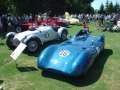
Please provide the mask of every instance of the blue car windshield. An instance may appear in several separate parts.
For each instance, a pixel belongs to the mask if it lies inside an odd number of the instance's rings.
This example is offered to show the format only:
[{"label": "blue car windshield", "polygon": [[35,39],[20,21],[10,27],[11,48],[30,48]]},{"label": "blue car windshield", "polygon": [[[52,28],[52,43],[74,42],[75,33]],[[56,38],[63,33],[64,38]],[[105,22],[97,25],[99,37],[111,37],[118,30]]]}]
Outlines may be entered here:
[{"label": "blue car windshield", "polygon": [[79,46],[87,47],[91,47],[93,45],[92,41],[94,41],[94,44],[97,44],[98,42],[96,38],[96,37],[87,36],[79,37],[74,36],[69,40],[66,42],[72,45]]}]

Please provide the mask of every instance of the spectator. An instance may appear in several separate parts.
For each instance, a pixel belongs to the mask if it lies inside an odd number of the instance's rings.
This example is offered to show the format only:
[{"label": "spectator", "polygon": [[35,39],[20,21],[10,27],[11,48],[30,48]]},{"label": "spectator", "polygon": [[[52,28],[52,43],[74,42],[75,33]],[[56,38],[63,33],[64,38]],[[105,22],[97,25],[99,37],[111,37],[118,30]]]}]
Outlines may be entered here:
[{"label": "spectator", "polygon": [[3,15],[1,19],[1,21],[4,33],[5,32],[7,32],[8,24],[7,16],[5,15]]},{"label": "spectator", "polygon": [[30,14],[29,19],[30,22],[34,21],[33,20],[32,14]]},{"label": "spectator", "polygon": [[103,25],[104,19],[104,15],[102,13],[100,18],[101,22],[102,26]]},{"label": "spectator", "polygon": [[85,21],[83,24],[83,29],[88,31],[89,33],[89,26]]}]

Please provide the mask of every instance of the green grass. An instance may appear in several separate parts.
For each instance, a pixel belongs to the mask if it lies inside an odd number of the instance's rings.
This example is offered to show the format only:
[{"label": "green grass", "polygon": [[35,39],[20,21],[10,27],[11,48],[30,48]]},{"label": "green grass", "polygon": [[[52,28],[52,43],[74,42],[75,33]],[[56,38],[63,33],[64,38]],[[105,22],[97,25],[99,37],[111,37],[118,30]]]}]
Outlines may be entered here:
[{"label": "green grass", "polygon": [[[6,38],[0,39],[0,80],[4,80],[4,83],[3,83],[5,90],[50,90],[119,90],[120,86],[120,43],[119,36],[120,38],[120,33],[105,32],[101,32],[97,29],[95,27],[95,23],[93,22],[89,24],[90,28],[91,34],[97,36],[95,35],[104,34],[105,36],[105,50],[101,52],[101,53],[96,59],[94,63],[88,72],[88,76],[85,78],[84,79],[80,78],[73,78],[62,76],[52,73],[43,71],[37,68],[37,60],[38,56],[41,51],[36,53],[32,55],[26,54],[27,53],[22,53],[16,62],[11,60],[10,55],[13,51],[8,48],[5,43]],[[82,26],[76,26],[72,25],[68,28],[69,30],[69,35],[72,35],[82,28]],[[59,42],[55,42],[49,43],[43,47],[43,49],[51,44],[61,43]],[[16,64],[18,64],[18,67],[16,67]]]}]

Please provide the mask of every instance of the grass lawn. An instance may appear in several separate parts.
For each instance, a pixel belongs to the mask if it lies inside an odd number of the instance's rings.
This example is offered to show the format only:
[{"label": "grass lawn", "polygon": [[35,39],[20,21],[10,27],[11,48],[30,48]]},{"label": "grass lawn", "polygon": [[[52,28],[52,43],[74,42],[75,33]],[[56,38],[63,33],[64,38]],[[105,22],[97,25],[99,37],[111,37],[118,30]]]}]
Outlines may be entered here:
[{"label": "grass lawn", "polygon": [[[6,90],[120,90],[120,39],[120,33],[106,32],[101,32],[95,28],[95,26],[94,22],[90,22],[92,23],[89,23],[91,34],[94,35],[104,34],[105,36],[105,50],[101,52],[101,53],[96,59],[94,63],[88,72],[88,76],[85,78],[84,79],[80,78],[72,78],[58,75],[53,73],[47,72],[45,72],[37,68],[37,60],[38,56],[41,51],[31,55],[24,53],[22,53],[15,63],[10,57],[10,55],[13,51],[9,49],[6,45],[5,40],[6,40],[3,36],[3,39],[0,38],[0,80],[4,80],[3,85],[5,89]],[[69,35],[73,35],[76,32],[82,28],[82,26],[76,26],[72,25],[68,28],[69,30]],[[56,44],[61,42],[52,41],[54,42],[50,42],[43,47],[42,49],[43,49],[51,44]],[[16,66],[17,64],[17,68]]]}]

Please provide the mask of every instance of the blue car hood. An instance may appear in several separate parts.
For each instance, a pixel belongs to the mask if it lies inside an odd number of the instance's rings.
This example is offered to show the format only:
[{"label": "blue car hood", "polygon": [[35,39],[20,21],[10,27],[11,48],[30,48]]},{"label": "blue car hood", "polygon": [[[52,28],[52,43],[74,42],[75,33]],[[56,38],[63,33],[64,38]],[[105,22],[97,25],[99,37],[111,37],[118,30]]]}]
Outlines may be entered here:
[{"label": "blue car hood", "polygon": [[39,66],[40,64],[41,66],[41,67],[49,69],[59,70],[59,71],[71,73],[72,68],[73,64],[78,56],[80,56],[80,54],[82,54],[85,50],[86,49],[79,46],[69,45],[65,45],[67,46],[56,46],[56,48],[52,49],[50,56],[47,57],[43,59],[43,57],[40,61],[40,57],[38,61],[39,61],[38,63],[38,68]]}]

